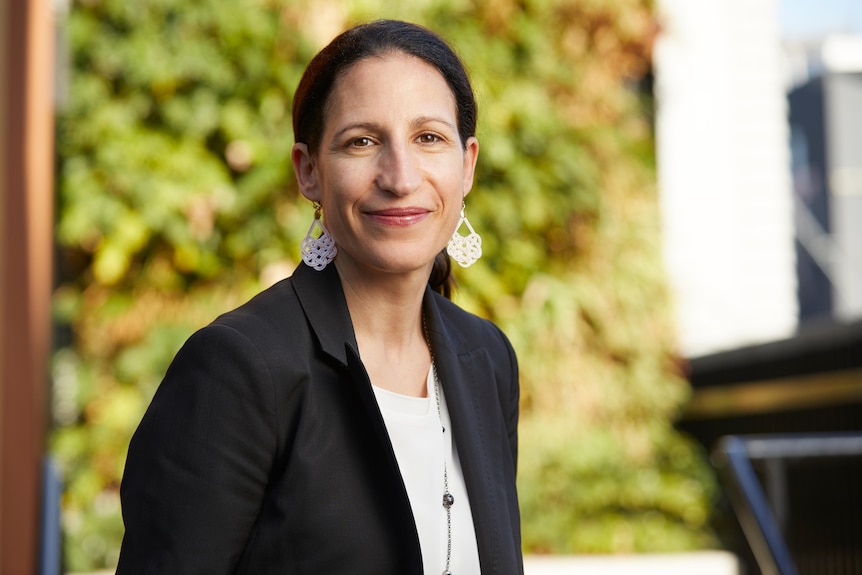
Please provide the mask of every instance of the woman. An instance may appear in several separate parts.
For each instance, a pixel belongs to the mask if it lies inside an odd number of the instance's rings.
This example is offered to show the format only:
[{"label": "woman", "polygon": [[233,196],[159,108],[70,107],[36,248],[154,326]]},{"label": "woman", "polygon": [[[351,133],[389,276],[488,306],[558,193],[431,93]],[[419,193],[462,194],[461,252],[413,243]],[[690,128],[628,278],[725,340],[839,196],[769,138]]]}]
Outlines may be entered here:
[{"label": "woman", "polygon": [[342,33],[310,63],[295,94],[293,163],[300,192],[315,204],[315,219],[303,244],[304,263],[286,279],[193,335],[176,357],[131,442],[122,488],[125,535],[117,573],[370,574],[514,574],[523,572],[515,479],[519,390],[516,358],[508,340],[495,326],[460,309],[440,294],[449,292],[449,262],[445,247],[464,265],[479,255],[479,241],[463,217],[464,199],[471,189],[479,146],[475,137],[476,106],[468,78],[458,58],[439,37],[418,25],[380,20]]}]

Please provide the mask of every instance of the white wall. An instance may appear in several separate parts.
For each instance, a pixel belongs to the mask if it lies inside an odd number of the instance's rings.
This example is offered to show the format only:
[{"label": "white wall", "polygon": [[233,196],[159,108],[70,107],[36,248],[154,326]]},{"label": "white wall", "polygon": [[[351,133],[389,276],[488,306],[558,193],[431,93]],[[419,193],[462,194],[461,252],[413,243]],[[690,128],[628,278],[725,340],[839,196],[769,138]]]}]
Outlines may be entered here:
[{"label": "white wall", "polygon": [[657,147],[665,258],[675,299],[680,350],[689,357],[791,336],[795,329],[797,314],[792,200],[788,138],[776,0],[658,0],[664,30],[656,49]]}]

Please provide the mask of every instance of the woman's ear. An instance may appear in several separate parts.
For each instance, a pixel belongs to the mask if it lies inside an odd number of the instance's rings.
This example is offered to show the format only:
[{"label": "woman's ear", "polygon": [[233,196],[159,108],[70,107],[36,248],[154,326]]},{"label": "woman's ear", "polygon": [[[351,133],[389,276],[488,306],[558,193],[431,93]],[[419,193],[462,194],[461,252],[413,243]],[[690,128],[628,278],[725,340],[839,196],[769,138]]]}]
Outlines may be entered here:
[{"label": "woman's ear", "polygon": [[297,182],[299,189],[303,196],[312,201],[320,201],[319,190],[314,159],[311,155],[306,144],[302,143],[295,143],[292,149],[291,157]]},{"label": "woman's ear", "polygon": [[465,143],[464,158],[464,168],[463,195],[466,196],[472,188],[474,180],[475,169],[478,157],[479,147],[479,143],[476,137],[470,136]]}]

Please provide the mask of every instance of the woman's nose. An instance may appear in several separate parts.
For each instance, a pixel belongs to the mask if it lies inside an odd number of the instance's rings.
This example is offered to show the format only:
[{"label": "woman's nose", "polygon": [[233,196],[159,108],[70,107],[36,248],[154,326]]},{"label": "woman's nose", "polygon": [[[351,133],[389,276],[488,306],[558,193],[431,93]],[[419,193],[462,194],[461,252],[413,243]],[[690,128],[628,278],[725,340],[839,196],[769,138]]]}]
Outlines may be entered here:
[{"label": "woman's nose", "polygon": [[380,160],[380,172],[377,179],[377,184],[383,190],[401,196],[409,194],[418,188],[422,179],[422,175],[419,165],[419,160],[408,146],[390,145],[385,148]]}]

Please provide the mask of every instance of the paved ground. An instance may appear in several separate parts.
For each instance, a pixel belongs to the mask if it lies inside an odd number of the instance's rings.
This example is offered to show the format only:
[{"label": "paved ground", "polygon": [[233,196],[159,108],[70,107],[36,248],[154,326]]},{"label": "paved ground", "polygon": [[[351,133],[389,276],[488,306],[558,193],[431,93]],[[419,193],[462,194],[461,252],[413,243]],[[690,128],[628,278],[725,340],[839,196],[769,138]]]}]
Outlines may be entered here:
[{"label": "paved ground", "polygon": [[621,556],[525,556],[525,575],[739,575],[739,568],[737,560],[734,555],[719,550],[693,553],[629,555]]}]

